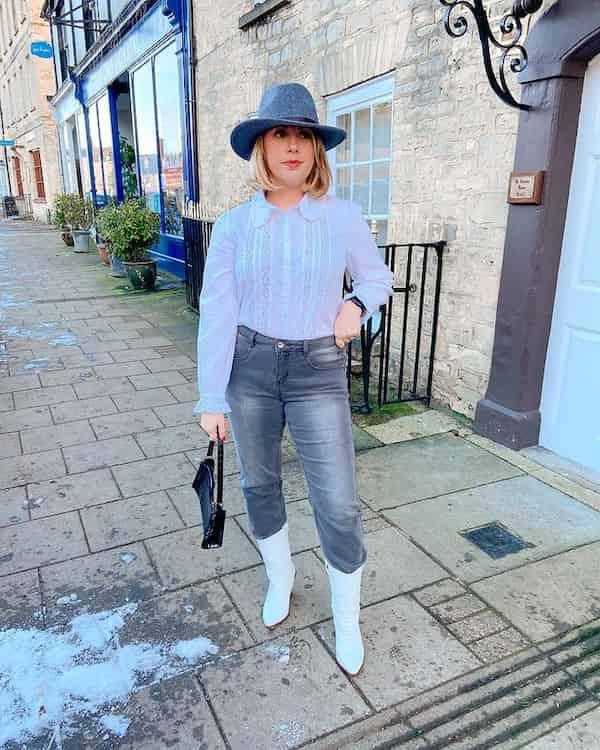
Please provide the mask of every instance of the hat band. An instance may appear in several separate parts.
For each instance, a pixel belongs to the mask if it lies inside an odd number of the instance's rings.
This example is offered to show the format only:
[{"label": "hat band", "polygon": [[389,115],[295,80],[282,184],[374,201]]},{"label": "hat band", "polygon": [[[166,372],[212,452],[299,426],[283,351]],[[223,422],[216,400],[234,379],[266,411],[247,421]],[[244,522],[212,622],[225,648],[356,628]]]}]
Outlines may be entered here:
[{"label": "hat band", "polygon": [[268,115],[258,115],[257,118],[263,119],[271,119],[292,120],[318,124],[318,120],[312,118],[300,116],[284,116],[276,117],[278,116],[272,117]]}]

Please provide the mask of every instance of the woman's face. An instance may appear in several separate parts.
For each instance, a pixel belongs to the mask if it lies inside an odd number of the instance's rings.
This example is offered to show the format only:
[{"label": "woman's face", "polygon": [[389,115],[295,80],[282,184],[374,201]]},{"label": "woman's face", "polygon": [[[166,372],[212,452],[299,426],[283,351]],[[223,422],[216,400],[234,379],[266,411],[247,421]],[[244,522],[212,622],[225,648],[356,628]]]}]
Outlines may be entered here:
[{"label": "woman's face", "polygon": [[266,132],[264,136],[264,142],[267,165],[276,182],[285,187],[294,188],[302,186],[310,173],[314,163],[314,151],[311,133],[308,128],[286,125],[279,125]]}]

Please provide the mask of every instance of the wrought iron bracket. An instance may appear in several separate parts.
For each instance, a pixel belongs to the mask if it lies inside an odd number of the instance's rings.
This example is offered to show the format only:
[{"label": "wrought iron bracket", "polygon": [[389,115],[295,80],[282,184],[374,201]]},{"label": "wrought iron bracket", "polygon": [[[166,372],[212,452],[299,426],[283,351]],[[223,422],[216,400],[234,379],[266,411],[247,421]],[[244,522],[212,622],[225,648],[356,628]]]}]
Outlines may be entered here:
[{"label": "wrought iron bracket", "polygon": [[[464,8],[474,16],[481,43],[484,66],[489,82],[495,94],[509,106],[526,111],[532,108],[516,100],[511,92],[507,82],[507,72],[517,75],[526,69],[528,62],[527,50],[519,43],[523,32],[522,19],[538,11],[543,4],[543,0],[515,0],[511,12],[503,16],[500,22],[500,38],[496,37],[491,28],[482,0],[439,0],[446,9],[444,19],[445,28],[450,37],[457,38],[464,36],[468,29],[468,21],[466,16],[461,13]],[[492,46],[502,51],[498,64],[498,71],[494,69],[491,52]],[[504,42],[501,37],[507,38]]]}]

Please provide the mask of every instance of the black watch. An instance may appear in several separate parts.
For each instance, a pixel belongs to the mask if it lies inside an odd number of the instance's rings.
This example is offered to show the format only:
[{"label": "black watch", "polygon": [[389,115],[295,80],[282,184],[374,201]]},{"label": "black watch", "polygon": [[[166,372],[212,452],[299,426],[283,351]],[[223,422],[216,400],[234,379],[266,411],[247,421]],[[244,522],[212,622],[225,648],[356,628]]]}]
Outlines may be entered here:
[{"label": "black watch", "polygon": [[365,314],[367,310],[366,306],[364,304],[360,299],[355,296],[348,298],[347,302],[348,301],[350,301],[357,305],[361,310],[362,314]]}]

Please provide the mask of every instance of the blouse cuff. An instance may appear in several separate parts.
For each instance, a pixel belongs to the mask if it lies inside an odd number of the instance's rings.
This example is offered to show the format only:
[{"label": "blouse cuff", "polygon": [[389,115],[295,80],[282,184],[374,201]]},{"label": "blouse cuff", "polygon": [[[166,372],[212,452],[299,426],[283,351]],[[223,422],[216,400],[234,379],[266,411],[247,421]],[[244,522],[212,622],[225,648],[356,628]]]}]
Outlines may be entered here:
[{"label": "blouse cuff", "polygon": [[232,411],[227,401],[224,397],[207,395],[200,398],[197,402],[193,409],[193,413],[202,413],[206,412],[215,413],[228,413]]}]

